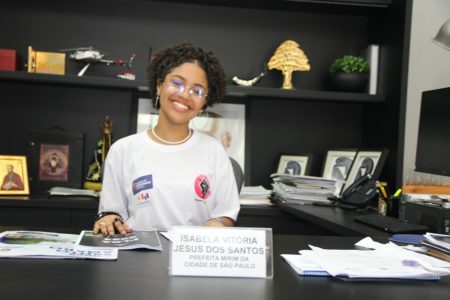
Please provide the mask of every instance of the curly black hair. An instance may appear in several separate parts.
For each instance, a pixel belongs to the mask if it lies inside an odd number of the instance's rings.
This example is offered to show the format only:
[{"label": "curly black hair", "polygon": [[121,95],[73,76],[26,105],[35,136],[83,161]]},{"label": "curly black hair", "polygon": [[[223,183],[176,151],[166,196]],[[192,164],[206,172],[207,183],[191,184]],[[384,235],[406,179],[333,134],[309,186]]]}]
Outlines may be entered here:
[{"label": "curly black hair", "polygon": [[208,85],[208,94],[206,99],[205,108],[220,102],[225,94],[226,78],[224,70],[220,62],[211,51],[207,51],[188,42],[186,42],[163,49],[152,55],[149,70],[149,92],[154,105],[156,99],[157,85],[164,82],[166,76],[175,68],[185,63],[196,63],[205,71]]}]

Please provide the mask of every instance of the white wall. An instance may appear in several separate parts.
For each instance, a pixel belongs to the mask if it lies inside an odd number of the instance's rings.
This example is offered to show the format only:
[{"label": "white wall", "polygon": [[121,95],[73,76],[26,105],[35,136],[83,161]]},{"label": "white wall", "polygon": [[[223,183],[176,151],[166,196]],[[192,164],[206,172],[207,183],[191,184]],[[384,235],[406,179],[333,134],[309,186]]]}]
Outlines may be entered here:
[{"label": "white wall", "polygon": [[450,0],[414,0],[413,4],[408,78],[407,94],[404,159],[404,164],[403,183],[410,183],[439,184],[450,185],[450,177],[426,174],[414,171],[417,139],[420,111],[421,95],[422,91],[450,87],[450,52],[434,44],[431,40],[436,34],[443,23],[450,18]]}]

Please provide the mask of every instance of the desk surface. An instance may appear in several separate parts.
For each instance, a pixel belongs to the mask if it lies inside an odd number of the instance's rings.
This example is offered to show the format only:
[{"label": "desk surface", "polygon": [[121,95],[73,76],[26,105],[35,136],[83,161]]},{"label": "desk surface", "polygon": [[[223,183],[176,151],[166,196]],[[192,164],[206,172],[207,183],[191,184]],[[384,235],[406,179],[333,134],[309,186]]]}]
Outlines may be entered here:
[{"label": "desk surface", "polygon": [[278,205],[280,209],[296,216],[304,220],[327,229],[337,234],[345,236],[371,236],[388,237],[392,235],[392,234],[386,232],[364,224],[354,221],[353,218],[362,213],[353,210],[349,210],[336,207],[328,207],[309,205],[279,203]]},{"label": "desk surface", "polygon": [[51,260],[25,259],[0,259],[1,299],[30,299],[34,298],[59,299],[156,299],[160,300],[169,299],[209,299],[213,300],[230,299],[234,300],[243,299],[334,299],[360,299],[369,300],[373,299],[420,300],[426,299],[441,300],[448,300],[450,288],[450,277],[445,277],[437,282],[419,281],[347,282],[336,278],[318,277],[300,277],[279,256],[283,253],[296,253],[301,249],[306,249],[308,244],[326,248],[351,249],[359,237],[274,235],[274,279],[215,278],[197,277],[172,277],[168,276],[169,242],[162,237],[164,252],[136,251],[121,251],[118,261]]}]

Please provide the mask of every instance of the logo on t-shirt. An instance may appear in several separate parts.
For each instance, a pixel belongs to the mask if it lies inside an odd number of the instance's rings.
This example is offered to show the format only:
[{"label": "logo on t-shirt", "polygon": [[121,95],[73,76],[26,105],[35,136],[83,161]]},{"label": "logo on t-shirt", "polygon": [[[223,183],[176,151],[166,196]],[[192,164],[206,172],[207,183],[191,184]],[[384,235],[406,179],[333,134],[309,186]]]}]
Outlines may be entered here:
[{"label": "logo on t-shirt", "polygon": [[142,176],[136,179],[132,182],[132,189],[133,195],[135,195],[140,192],[146,190],[151,189],[153,188],[153,184],[152,175],[144,175],[146,176]]},{"label": "logo on t-shirt", "polygon": [[149,199],[149,196],[147,192],[142,192],[144,193],[140,193],[138,197],[138,200],[143,201],[145,201]]},{"label": "logo on t-shirt", "polygon": [[196,179],[194,185],[194,187],[195,191],[199,198],[200,198],[203,200],[207,199],[210,195],[211,191],[210,190],[210,184],[208,179],[207,176],[203,175],[199,175]]}]

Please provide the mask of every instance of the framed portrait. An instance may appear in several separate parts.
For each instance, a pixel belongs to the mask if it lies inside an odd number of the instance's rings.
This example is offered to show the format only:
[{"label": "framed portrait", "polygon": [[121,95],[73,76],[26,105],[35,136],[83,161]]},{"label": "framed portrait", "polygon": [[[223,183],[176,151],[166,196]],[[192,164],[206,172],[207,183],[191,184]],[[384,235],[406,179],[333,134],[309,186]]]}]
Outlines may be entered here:
[{"label": "framed portrait", "polygon": [[354,182],[360,178],[368,174],[372,175],[372,178],[377,179],[381,172],[387,157],[388,153],[388,149],[380,149],[370,150],[358,150],[347,178],[343,191]]},{"label": "framed portrait", "polygon": [[28,195],[30,191],[29,186],[29,182],[26,156],[12,156],[0,155],[0,181],[1,179],[0,194],[1,196],[10,195]]},{"label": "framed portrait", "polygon": [[311,157],[313,157],[310,154],[306,155],[281,155],[280,158],[277,170],[277,173],[282,174],[299,175],[303,176],[304,175],[308,175],[310,170],[311,162]]},{"label": "framed portrait", "polygon": [[323,169],[322,176],[324,178],[334,179],[338,181],[345,181],[349,172],[358,149],[333,149],[327,151],[327,153]]},{"label": "framed portrait", "polygon": [[82,183],[83,161],[84,134],[73,132],[56,131],[34,130],[28,132],[27,141],[27,152],[30,174],[29,178],[32,191],[46,191],[54,186],[80,188]]}]

